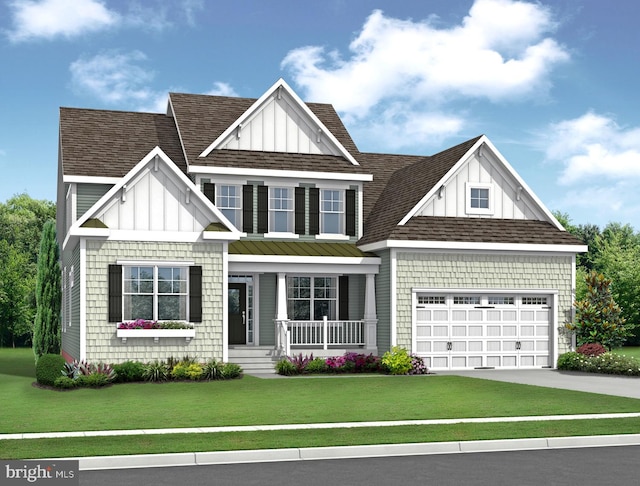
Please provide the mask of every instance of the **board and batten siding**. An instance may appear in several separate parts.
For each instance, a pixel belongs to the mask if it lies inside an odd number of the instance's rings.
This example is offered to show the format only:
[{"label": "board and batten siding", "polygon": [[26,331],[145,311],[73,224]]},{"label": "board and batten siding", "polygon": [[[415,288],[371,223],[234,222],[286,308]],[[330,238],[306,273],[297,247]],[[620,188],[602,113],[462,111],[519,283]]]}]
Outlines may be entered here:
[{"label": "board and batten siding", "polygon": [[[223,245],[219,243],[182,243],[86,240],[86,324],[87,360],[94,362],[118,363],[128,360],[151,361],[157,359],[164,360],[170,357],[195,356],[204,361],[214,358],[221,361],[223,354],[223,303],[226,296],[223,296]],[[116,335],[116,324],[108,322],[108,264],[115,264],[118,260],[141,261],[150,261],[191,262],[202,267],[202,322],[195,323],[195,337],[188,344],[184,338],[160,338],[158,343],[154,343],[153,338],[128,338],[125,344]]]},{"label": "board and batten siding", "polygon": [[[397,339],[398,345],[410,350],[412,339],[412,290],[417,288],[440,289],[496,289],[515,290],[538,289],[558,290],[558,309],[557,324],[559,328],[571,320],[573,305],[573,260],[571,255],[509,254],[440,253],[420,252],[398,252],[396,258],[397,286],[396,301]],[[560,341],[557,345],[560,353],[567,351],[570,343],[563,333],[558,333]]]},{"label": "board and batten siding", "polygon": [[[452,217],[488,217],[504,219],[524,219],[543,220],[545,217],[532,199],[522,189],[516,179],[504,169],[489,150],[483,150],[483,154],[480,158],[476,153],[471,156],[468,162],[461,167],[446,183],[440,195],[436,195],[426,202],[423,208],[418,211],[418,215],[425,216]],[[493,211],[491,215],[467,215],[467,183],[491,184],[493,204]]]},{"label": "board and batten siding", "polygon": [[241,128],[237,129],[223,141],[221,148],[239,150],[252,150],[274,152],[339,155],[339,153],[332,143],[327,143],[328,139],[326,135],[319,133],[314,122],[296,106],[296,102],[283,92],[281,97],[274,96],[267,100],[255,114],[243,123]]}]

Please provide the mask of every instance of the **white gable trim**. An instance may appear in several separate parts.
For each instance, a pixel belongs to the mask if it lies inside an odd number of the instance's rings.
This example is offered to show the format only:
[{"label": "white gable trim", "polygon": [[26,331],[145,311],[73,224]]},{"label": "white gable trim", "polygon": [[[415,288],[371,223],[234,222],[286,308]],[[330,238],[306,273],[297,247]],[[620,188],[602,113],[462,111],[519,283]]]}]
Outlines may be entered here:
[{"label": "white gable trim", "polygon": [[101,208],[115,197],[118,197],[118,193],[133,179],[156,157],[164,163],[176,178],[190,190],[190,197],[199,200],[210,212],[210,214],[220,221],[230,232],[225,234],[228,240],[235,240],[240,238],[241,234],[229,221],[218,208],[213,205],[195,185],[171,160],[160,148],[156,146],[147,155],[101,198],[79,219],[73,224],[68,233],[68,236],[85,233],[87,229],[82,227],[83,224],[94,216]]},{"label": "white gable trim", "polygon": [[584,245],[539,244],[496,243],[466,242],[401,240],[386,240],[384,241],[358,246],[359,249],[365,252],[379,251],[387,248],[418,249],[441,250],[462,250],[485,251],[509,251],[545,253],[583,253],[588,251],[588,246]]},{"label": "white gable trim", "polygon": [[353,165],[360,165],[355,159],[308,107],[282,78],[281,78],[267,91],[214,141],[201,153],[199,157],[206,157],[214,150],[220,146],[234,131],[242,127],[243,123],[256,113],[264,103],[268,99],[279,89],[284,89],[297,105],[319,128],[322,132],[323,136],[326,136],[344,157]]},{"label": "white gable trim", "polygon": [[257,177],[272,177],[293,178],[297,180],[304,179],[316,179],[365,182],[373,181],[373,176],[370,174],[362,174],[327,172],[305,171],[296,171],[269,169],[259,169],[232,167],[189,166],[189,173],[220,175],[231,175]]},{"label": "white gable trim", "polygon": [[482,149],[483,145],[494,154],[506,170],[510,176],[514,178],[518,185],[522,187],[522,192],[526,193],[533,201],[534,203],[546,217],[548,222],[552,224],[557,228],[564,231],[565,229],[513,168],[504,157],[492,143],[484,134],[432,188],[404,217],[397,225],[404,225],[422,209],[429,199],[435,196],[442,186],[446,186],[447,183],[469,159],[475,152]]}]

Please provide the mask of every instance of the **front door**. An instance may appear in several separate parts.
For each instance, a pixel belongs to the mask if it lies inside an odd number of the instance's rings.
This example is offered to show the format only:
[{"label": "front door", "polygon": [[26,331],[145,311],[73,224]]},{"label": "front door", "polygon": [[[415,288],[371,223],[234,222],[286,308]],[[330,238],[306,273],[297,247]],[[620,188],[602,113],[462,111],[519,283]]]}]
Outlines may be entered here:
[{"label": "front door", "polygon": [[228,283],[228,339],[230,345],[246,344],[246,283]]}]

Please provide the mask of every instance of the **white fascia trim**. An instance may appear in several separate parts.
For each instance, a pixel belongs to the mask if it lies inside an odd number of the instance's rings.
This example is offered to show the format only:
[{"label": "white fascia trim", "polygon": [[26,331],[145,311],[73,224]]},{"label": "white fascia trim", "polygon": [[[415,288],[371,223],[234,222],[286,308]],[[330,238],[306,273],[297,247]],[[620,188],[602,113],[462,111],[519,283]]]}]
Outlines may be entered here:
[{"label": "white fascia trim", "polygon": [[369,182],[373,180],[373,176],[369,174],[339,173],[333,172],[299,171],[268,169],[258,169],[235,167],[227,167],[207,166],[189,165],[189,173],[213,175],[227,175],[256,178],[263,177],[269,177],[292,178],[297,180],[304,179],[317,179],[362,182]]},{"label": "white fascia trim", "polygon": [[389,248],[416,249],[468,250],[477,251],[506,251],[556,253],[582,253],[588,251],[588,246],[584,245],[558,245],[536,244],[494,243],[464,242],[421,241],[411,240],[386,240],[380,242],[359,246],[357,247],[365,252],[377,251]]},{"label": "white fascia trim", "polygon": [[112,230],[108,238],[109,240],[118,241],[137,241],[160,242],[170,242],[191,243],[196,242],[200,239],[202,232],[168,231],[146,231],[124,230]]},{"label": "white fascia trim", "polygon": [[507,288],[455,288],[429,288],[415,287],[411,289],[413,293],[451,294],[457,293],[460,294],[506,294],[527,295],[531,294],[552,295],[559,295],[559,289],[545,288],[537,288],[525,289],[519,288],[515,289]]},{"label": "white fascia trim", "polygon": [[[228,243],[223,243],[222,260],[222,294],[221,298],[222,302],[222,355],[222,361],[227,363],[228,359],[228,312],[228,286],[229,264]],[[254,310],[254,323],[256,314]],[[256,301],[254,293],[254,303]]]},{"label": "white fascia trim", "polygon": [[391,346],[397,346],[397,318],[396,314],[397,310],[397,265],[396,250],[392,248],[390,251],[390,299],[390,330]]},{"label": "white fascia trim", "polygon": [[69,231],[67,237],[71,236],[98,237],[106,238],[109,237],[110,232],[109,228],[87,228],[77,227],[73,226]]},{"label": "white fascia trim", "polygon": [[126,266],[141,266],[145,265],[160,266],[174,266],[176,267],[185,266],[183,267],[196,265],[194,260],[184,261],[158,260],[149,260],[141,259],[131,260],[117,259],[115,264]]},{"label": "white fascia trim", "polygon": [[299,239],[300,235],[290,232],[269,232],[264,234],[264,238],[268,238],[289,239]]},{"label": "white fascia trim", "polygon": [[273,86],[269,89],[231,125],[212,143],[201,153],[199,157],[206,157],[215,149],[235,130],[254,114],[267,99],[274,95],[277,90],[281,88],[285,90],[303,112],[312,119],[315,124],[322,130],[323,135],[327,137],[338,149],[347,160],[353,165],[358,166],[359,164],[355,159],[318,118],[311,110],[303,100],[299,98],[289,85],[281,78],[275,82]]},{"label": "white fascia trim", "polygon": [[381,259],[377,257],[334,257],[312,256],[293,256],[271,255],[257,255],[235,254],[229,254],[229,262],[236,263],[240,263],[244,262],[251,263],[272,263],[295,264],[330,264],[361,265],[380,265]]},{"label": "white fascia trim", "polygon": [[86,277],[87,273],[86,264],[87,259],[86,256],[86,240],[82,237],[79,242],[80,246],[80,288],[79,292],[80,296],[80,300],[79,304],[80,312],[80,361],[87,360],[87,328],[86,330],[87,324],[86,320],[87,314],[87,306],[86,297],[87,281]]},{"label": "white fascia trim", "polygon": [[240,236],[246,236],[246,234],[231,233],[227,232],[211,231],[203,231],[202,236],[203,240],[207,240],[230,241],[235,241],[240,239]]},{"label": "white fascia trim", "polygon": [[102,184],[116,184],[123,179],[119,177],[111,177],[89,176],[84,176],[66,175],[62,177],[64,183],[79,183]]},{"label": "white fascia trim", "polygon": [[233,274],[253,274],[282,273],[296,275],[354,275],[379,274],[379,264],[346,264],[342,263],[338,264],[292,263],[246,262],[233,262],[229,261],[229,272]]}]

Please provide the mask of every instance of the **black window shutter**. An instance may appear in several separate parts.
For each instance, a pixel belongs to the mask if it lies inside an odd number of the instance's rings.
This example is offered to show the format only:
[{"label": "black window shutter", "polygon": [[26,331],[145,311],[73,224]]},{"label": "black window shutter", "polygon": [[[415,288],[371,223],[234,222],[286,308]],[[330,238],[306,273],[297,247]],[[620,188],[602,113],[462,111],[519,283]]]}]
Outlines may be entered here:
[{"label": "black window shutter", "polygon": [[319,212],[319,189],[315,188],[309,188],[309,234],[314,235],[319,234],[319,223],[320,219]]},{"label": "black window shutter", "polygon": [[268,233],[268,187],[261,185],[257,186],[258,190],[258,224],[257,233]]},{"label": "black window shutter", "polygon": [[249,233],[253,233],[253,185],[244,185],[243,188],[242,214],[243,226],[243,232]]},{"label": "black window shutter", "polygon": [[349,284],[348,286],[349,278],[347,275],[339,276],[339,320],[349,320]]},{"label": "black window shutter", "polygon": [[203,186],[203,192],[205,196],[208,199],[215,205],[215,184],[211,183],[204,183]]},{"label": "black window shutter", "polygon": [[305,235],[305,187],[296,187],[295,190],[295,233],[299,235]]},{"label": "black window shutter", "polygon": [[345,202],[346,216],[346,224],[345,231],[348,236],[356,236],[356,190],[346,190]]},{"label": "black window shutter", "polygon": [[202,322],[202,266],[190,266],[189,271],[189,322]]},{"label": "black window shutter", "polygon": [[108,305],[108,322],[118,322],[122,321],[122,266],[120,265],[113,264],[108,266],[108,296],[109,300]]}]

